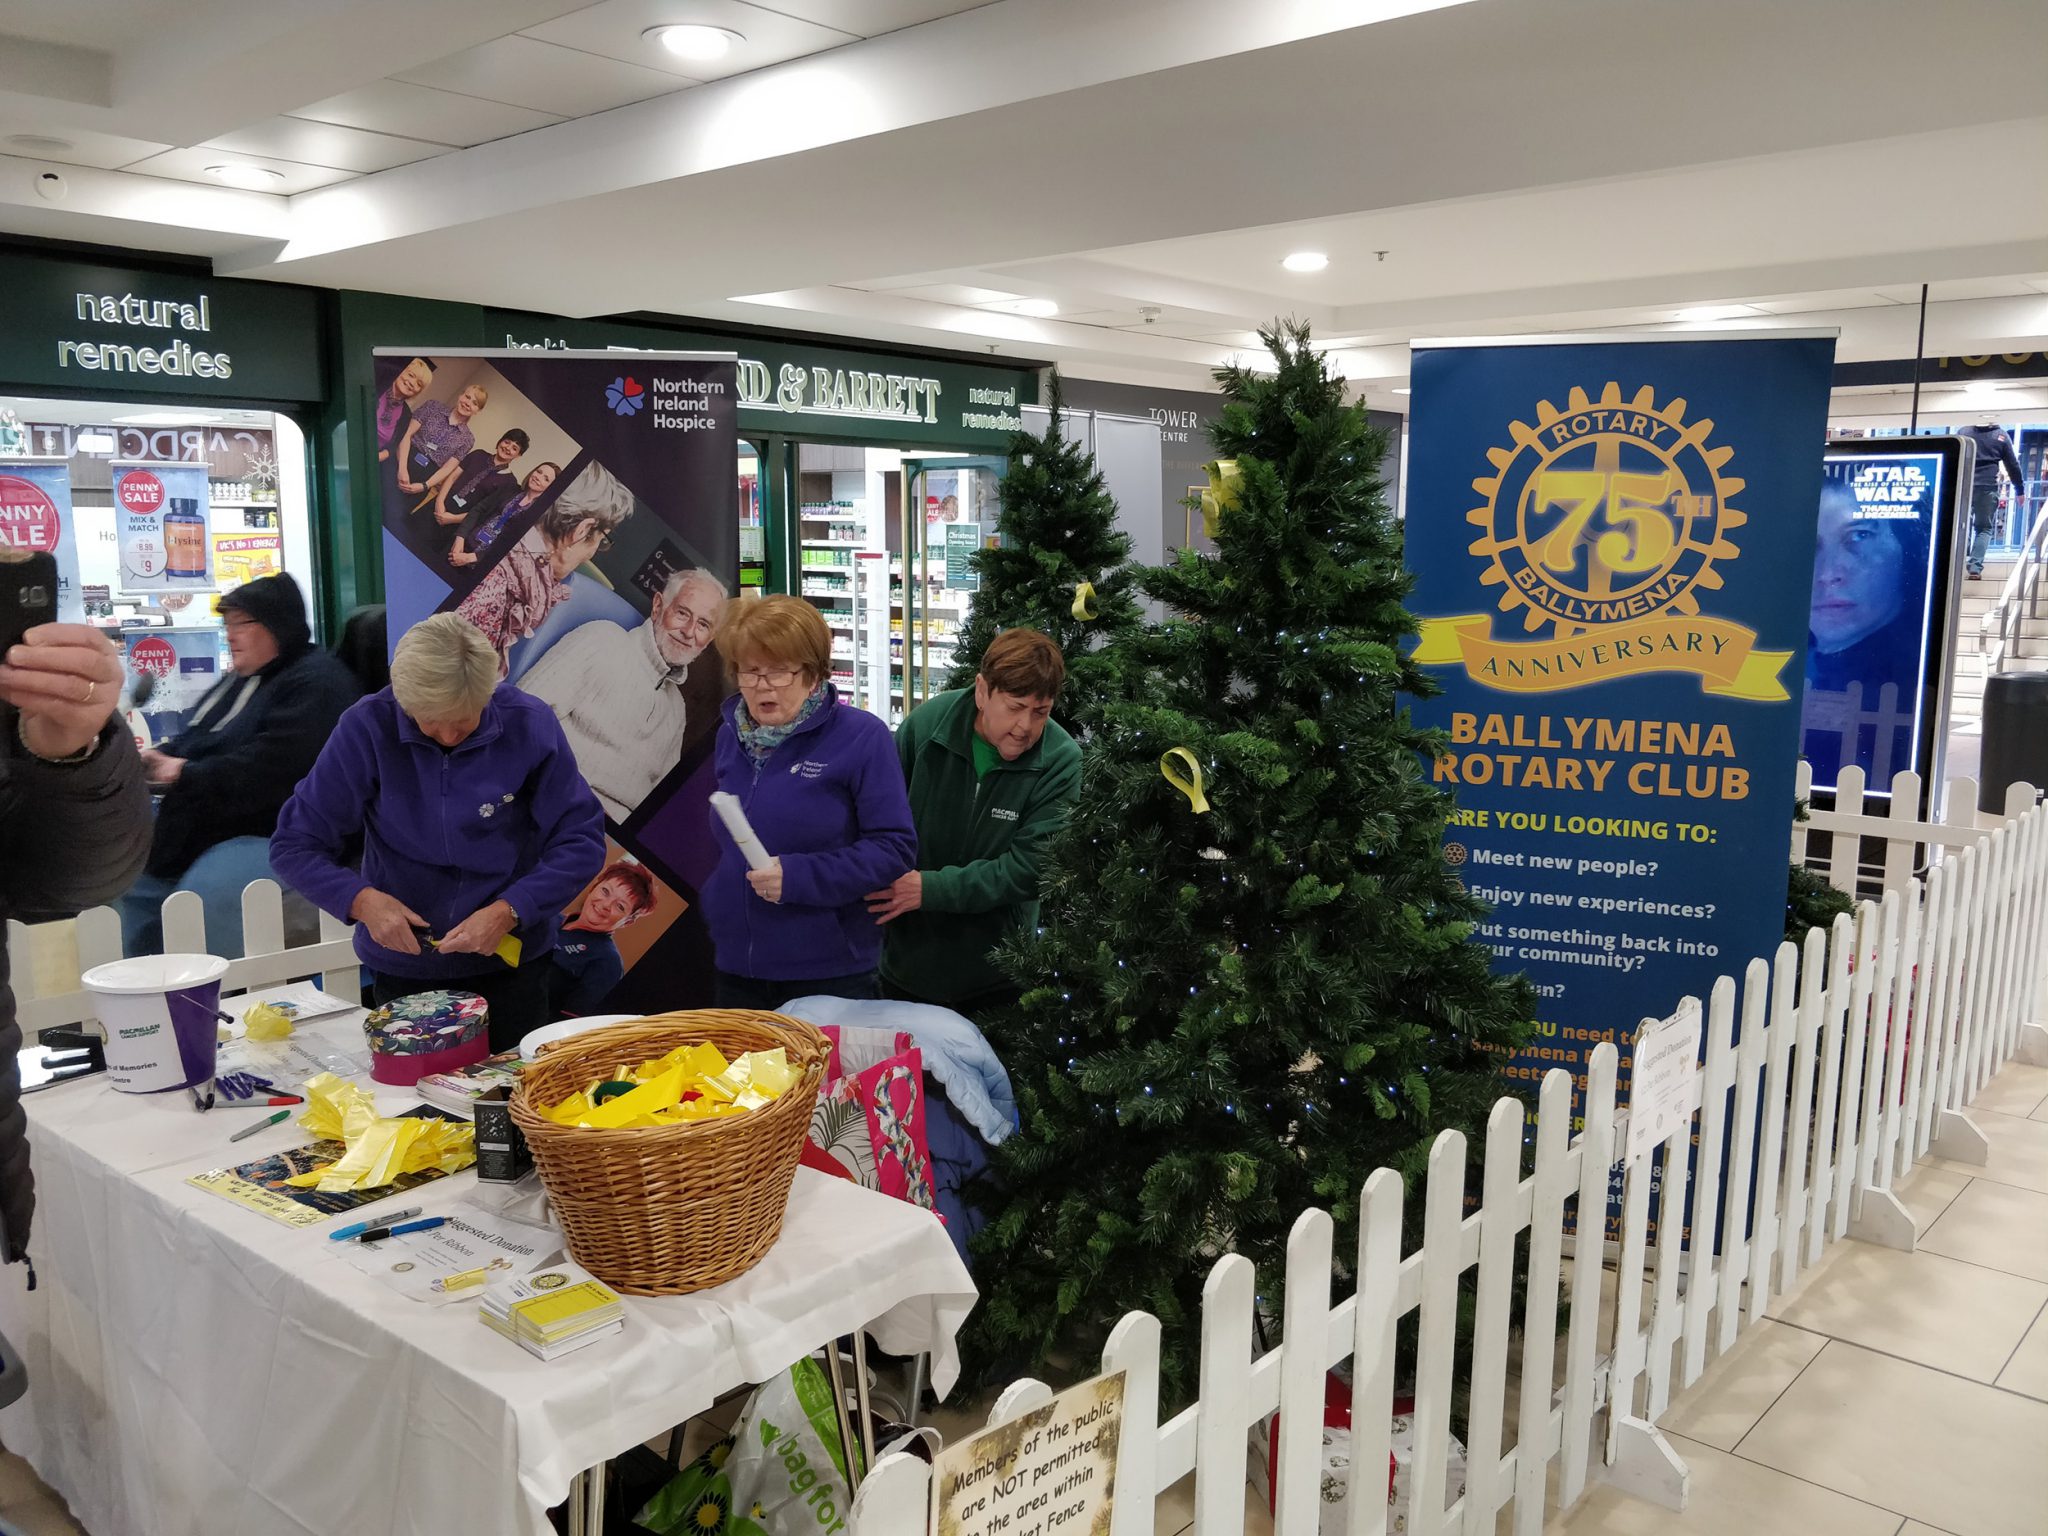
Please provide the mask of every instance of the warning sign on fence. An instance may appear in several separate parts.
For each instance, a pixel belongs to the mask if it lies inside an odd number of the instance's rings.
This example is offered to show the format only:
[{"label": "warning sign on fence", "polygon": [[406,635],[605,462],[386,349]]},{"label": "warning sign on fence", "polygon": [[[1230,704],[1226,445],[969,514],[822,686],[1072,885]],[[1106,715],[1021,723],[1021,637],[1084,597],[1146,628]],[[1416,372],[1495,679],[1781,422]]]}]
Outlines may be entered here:
[{"label": "warning sign on fence", "polygon": [[948,1448],[934,1464],[933,1536],[1109,1536],[1122,1416],[1125,1374],[1120,1372],[1077,1385],[1040,1409]]}]

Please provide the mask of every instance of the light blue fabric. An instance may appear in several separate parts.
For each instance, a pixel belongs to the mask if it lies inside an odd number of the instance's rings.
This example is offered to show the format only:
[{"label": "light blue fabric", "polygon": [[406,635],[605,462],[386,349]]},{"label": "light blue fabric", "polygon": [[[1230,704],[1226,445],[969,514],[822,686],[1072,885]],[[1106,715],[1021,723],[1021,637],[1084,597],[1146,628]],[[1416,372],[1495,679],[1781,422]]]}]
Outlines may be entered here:
[{"label": "light blue fabric", "polygon": [[208,951],[225,959],[244,957],[242,898],[246,885],[259,879],[274,879],[270,866],[268,838],[249,836],[228,839],[207,849],[175,880],[144,874],[118,901],[126,956],[157,954],[163,951],[161,903],[174,891],[191,890],[201,897]]},{"label": "light blue fabric", "polygon": [[1019,1118],[1007,1072],[984,1036],[967,1018],[952,1010],[936,1006],[892,1000],[861,1001],[825,996],[810,996],[789,1001],[777,1010],[821,1027],[880,1029],[910,1033],[923,1055],[925,1070],[938,1081],[955,1110],[991,1146],[1012,1135]]}]

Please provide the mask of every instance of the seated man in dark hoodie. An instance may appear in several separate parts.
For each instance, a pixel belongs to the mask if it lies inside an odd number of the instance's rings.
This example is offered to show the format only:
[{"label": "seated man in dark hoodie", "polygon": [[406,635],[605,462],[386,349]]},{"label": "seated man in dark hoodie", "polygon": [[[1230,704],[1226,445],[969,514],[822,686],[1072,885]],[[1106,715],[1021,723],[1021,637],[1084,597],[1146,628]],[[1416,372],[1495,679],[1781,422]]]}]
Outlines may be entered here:
[{"label": "seated man in dark hoodie", "polygon": [[292,576],[281,574],[248,582],[219,600],[233,669],[195,707],[182,734],[143,755],[145,770],[160,796],[150,855],[144,874],[120,901],[126,954],[161,952],[161,903],[175,890],[192,890],[202,898],[208,950],[231,959],[243,955],[241,896],[247,882],[271,876],[268,843],[281,809],[319,754],[343,711],[359,696],[357,681],[341,662],[312,644],[304,600]]}]

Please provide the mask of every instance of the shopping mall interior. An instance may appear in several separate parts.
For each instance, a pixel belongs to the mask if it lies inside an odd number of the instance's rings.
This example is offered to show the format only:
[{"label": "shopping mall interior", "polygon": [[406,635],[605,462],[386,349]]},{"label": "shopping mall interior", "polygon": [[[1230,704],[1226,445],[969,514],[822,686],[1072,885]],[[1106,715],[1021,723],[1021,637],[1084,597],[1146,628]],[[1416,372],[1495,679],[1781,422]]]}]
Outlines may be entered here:
[{"label": "shopping mall interior", "polygon": [[[2048,1531],[2048,804],[2048,33],[2045,0],[184,0],[6,0],[0,31],[0,1053],[21,1033],[19,1083],[0,1073],[0,1536],[438,1532],[1101,1536],[2041,1536]],[[458,613],[480,694],[392,652]],[[198,1059],[177,1018],[189,985],[223,1026]],[[508,754],[527,717],[564,781]],[[1023,672],[1003,642],[1035,629],[1058,643]]]}]

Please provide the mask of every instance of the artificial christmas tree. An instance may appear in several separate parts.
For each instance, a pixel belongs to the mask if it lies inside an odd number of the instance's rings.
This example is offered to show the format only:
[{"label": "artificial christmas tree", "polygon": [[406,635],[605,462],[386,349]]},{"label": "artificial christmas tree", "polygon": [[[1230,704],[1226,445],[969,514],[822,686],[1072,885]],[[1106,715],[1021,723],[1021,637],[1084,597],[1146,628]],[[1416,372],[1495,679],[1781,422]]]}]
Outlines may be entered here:
[{"label": "artificial christmas tree", "polygon": [[1050,393],[1050,420],[1043,434],[1014,433],[1002,486],[998,524],[1002,545],[977,551],[971,559],[980,583],[955,648],[955,666],[945,685],[949,689],[970,687],[987,645],[1004,629],[1023,626],[1042,630],[1059,645],[1068,665],[1068,679],[1052,717],[1076,735],[1090,710],[1119,692],[1123,657],[1111,653],[1110,643],[1139,625],[1129,537],[1116,529],[1117,508],[1091,453],[1063,436],[1060,382],[1054,373]]},{"label": "artificial christmas tree", "polygon": [[1080,799],[1052,854],[1040,930],[1005,952],[1008,973],[1027,990],[1018,1008],[987,1026],[1018,1090],[1022,1129],[998,1150],[1000,1189],[975,1250],[984,1300],[970,1321],[970,1347],[983,1373],[997,1375],[1063,1350],[1084,1364],[1115,1317],[1141,1307],[1163,1319],[1169,1380],[1190,1385],[1199,1289],[1216,1254],[1235,1249],[1258,1263],[1268,1306],[1276,1308],[1287,1228],[1312,1203],[1337,1215],[1339,1254],[1354,1250],[1359,1189],[1382,1164],[1419,1179],[1434,1135],[1451,1126],[1478,1137],[1503,1084],[1494,1062],[1525,1040],[1535,1011],[1528,983],[1491,974],[1492,954],[1471,937],[1483,910],[1443,863],[1440,842],[1450,802],[1421,772],[1434,737],[1411,724],[1401,697],[1433,690],[1404,654],[1413,642],[1399,538],[1378,478],[1384,445],[1296,326],[1269,338],[1277,375],[1227,368],[1217,375],[1231,401],[1219,424],[1214,556],[1183,550],[1176,565],[1143,573],[1140,587],[1180,617],[1113,642],[1111,659],[1136,686],[1095,715]]}]

